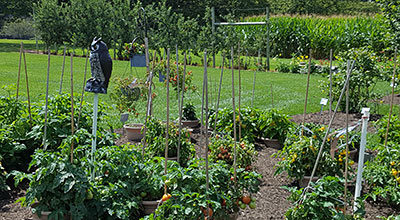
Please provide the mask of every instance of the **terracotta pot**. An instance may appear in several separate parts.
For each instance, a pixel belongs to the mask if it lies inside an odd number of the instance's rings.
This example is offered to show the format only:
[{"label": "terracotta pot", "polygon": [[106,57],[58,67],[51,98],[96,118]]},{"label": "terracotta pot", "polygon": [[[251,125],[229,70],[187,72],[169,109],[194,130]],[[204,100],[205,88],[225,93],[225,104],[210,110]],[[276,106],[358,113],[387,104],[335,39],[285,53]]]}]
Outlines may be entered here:
[{"label": "terracotta pot", "polygon": [[143,137],[143,133],[142,135],[141,130],[143,126],[143,124],[126,124],[128,125],[124,125],[125,132],[128,140],[132,140],[137,141],[142,139]]},{"label": "terracotta pot", "polygon": [[[298,181],[300,189],[301,188],[305,188],[308,184],[310,180],[310,176],[304,176],[303,179],[302,179]],[[313,177],[312,182],[316,182],[319,178],[320,177]]]},{"label": "terracotta pot", "polygon": [[141,202],[144,208],[144,214],[148,215],[152,213],[154,213],[158,206],[161,202],[160,200],[156,201],[143,201]]},{"label": "terracotta pot", "polygon": [[185,127],[188,127],[193,128],[198,127],[199,124],[199,120],[184,120],[186,121],[182,121],[182,125]]},{"label": "terracotta pot", "polygon": [[261,138],[266,146],[272,148],[279,150],[283,148],[282,147],[278,139],[271,139],[265,138]]}]

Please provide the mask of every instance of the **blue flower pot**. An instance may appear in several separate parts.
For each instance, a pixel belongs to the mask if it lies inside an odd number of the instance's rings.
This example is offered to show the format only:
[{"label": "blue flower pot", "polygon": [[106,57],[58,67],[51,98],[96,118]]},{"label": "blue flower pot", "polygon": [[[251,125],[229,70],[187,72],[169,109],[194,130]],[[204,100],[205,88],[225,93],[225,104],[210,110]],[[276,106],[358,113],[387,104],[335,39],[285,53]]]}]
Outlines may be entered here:
[{"label": "blue flower pot", "polygon": [[167,77],[160,72],[162,71],[159,71],[159,82],[164,82],[166,78]]},{"label": "blue flower pot", "polygon": [[132,55],[134,56],[130,58],[131,66],[132,67],[146,67],[146,60],[145,55]]}]

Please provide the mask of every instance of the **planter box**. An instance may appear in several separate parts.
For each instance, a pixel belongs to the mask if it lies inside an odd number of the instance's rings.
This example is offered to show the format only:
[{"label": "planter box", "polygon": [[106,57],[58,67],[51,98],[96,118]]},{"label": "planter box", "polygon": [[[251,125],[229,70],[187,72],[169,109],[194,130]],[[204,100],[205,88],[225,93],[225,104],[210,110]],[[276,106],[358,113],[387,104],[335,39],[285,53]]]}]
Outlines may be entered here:
[{"label": "planter box", "polygon": [[199,126],[199,120],[189,120],[185,121],[182,121],[182,125],[185,127],[187,127],[194,128]]},{"label": "planter box", "polygon": [[157,208],[160,203],[161,205],[161,200],[157,201],[142,201],[142,204],[144,208],[144,214],[147,215],[154,213]]},{"label": "planter box", "polygon": [[[298,181],[300,189],[301,188],[305,188],[308,184],[310,180],[310,176],[304,176],[303,179],[302,179]],[[316,182],[319,178],[320,177],[313,177],[312,182]]]},{"label": "planter box", "polygon": [[143,133],[142,135],[141,130],[143,126],[143,124],[126,124],[128,125],[124,125],[125,134],[126,134],[128,140],[138,141],[142,139],[143,137]]},{"label": "planter box", "polygon": [[146,62],[145,55],[132,55],[134,56],[130,58],[131,66],[132,67],[146,67]]}]

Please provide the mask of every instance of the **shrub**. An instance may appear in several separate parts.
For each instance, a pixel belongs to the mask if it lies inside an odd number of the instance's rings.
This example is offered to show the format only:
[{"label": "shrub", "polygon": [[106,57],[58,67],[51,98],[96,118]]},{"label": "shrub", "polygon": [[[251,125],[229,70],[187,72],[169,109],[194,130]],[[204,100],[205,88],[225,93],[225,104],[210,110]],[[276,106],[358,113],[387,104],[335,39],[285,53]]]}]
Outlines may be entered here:
[{"label": "shrub", "polygon": [[33,21],[30,19],[17,19],[14,21],[12,21],[5,23],[1,31],[1,34],[14,39],[29,39],[34,37],[35,35],[35,30],[33,25]]}]

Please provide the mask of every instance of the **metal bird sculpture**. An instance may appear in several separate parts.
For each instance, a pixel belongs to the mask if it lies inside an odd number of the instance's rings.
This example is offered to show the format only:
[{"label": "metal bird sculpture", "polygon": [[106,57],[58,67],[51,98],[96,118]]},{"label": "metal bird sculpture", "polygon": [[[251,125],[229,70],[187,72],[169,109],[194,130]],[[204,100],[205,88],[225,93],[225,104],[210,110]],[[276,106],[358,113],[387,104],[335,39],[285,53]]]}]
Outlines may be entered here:
[{"label": "metal bird sculpture", "polygon": [[91,69],[91,78],[86,81],[85,91],[89,92],[106,94],[112,70],[112,60],[109,54],[107,46],[101,39],[95,37],[92,42],[90,48],[90,58],[89,58]]}]

